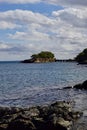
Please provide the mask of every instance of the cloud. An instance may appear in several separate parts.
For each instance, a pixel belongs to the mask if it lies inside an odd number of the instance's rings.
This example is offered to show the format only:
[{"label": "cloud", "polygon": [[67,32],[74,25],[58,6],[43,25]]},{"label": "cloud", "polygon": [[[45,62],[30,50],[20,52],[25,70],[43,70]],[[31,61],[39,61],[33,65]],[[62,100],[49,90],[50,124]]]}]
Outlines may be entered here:
[{"label": "cloud", "polygon": [[[83,0],[49,0],[48,3],[55,4],[56,5],[69,6],[87,6],[87,0],[81,1]],[[46,2],[48,1],[45,0],[41,0]]]},{"label": "cloud", "polygon": [[0,12],[0,20],[6,21],[10,22],[9,21],[13,23],[13,22],[17,23],[20,22],[20,24],[21,24],[28,23],[26,24],[30,23],[28,24],[35,23],[44,24],[44,23],[49,25],[49,23],[50,25],[52,21],[47,17],[39,13],[35,13],[31,11],[25,10],[21,10],[17,9],[13,11],[14,10],[12,10],[4,12]]},{"label": "cloud", "polygon": [[14,0],[16,1],[10,0],[0,0],[0,3],[4,3],[17,4],[25,4],[32,3],[43,2],[56,5],[65,6],[71,6],[75,7],[75,6],[79,7],[80,5],[80,7],[85,6],[87,6],[87,0],[47,0],[49,1],[45,0]]},{"label": "cloud", "polygon": [[40,0],[14,0],[16,1],[10,0],[0,0],[0,3],[4,3],[2,2],[6,3],[17,4],[22,4],[33,3],[40,2]]},{"label": "cloud", "polygon": [[10,41],[10,44],[5,42],[4,43],[0,45],[0,52],[7,53],[7,55],[10,54],[15,54],[19,59],[26,58],[27,58],[34,53],[37,53],[43,50],[51,51],[55,54],[57,58],[71,58],[75,57],[76,54],[86,47],[87,47],[87,29],[86,31],[87,25],[87,10],[86,8],[82,9],[84,8],[64,8],[64,9],[56,11],[53,11],[51,16],[46,16],[42,14],[26,10],[9,10],[11,11],[0,12],[0,22],[2,22],[1,25],[3,25],[0,29],[4,29],[4,30],[8,28],[13,30],[13,33],[12,31],[8,31],[8,34],[6,34],[8,41]]},{"label": "cloud", "polygon": [[87,17],[86,12],[87,14],[87,8],[81,9],[71,8],[67,8],[61,11],[55,11],[53,12],[53,16],[58,17],[60,17],[61,20],[67,22],[69,24],[70,24],[75,27],[87,27],[87,23],[86,20],[87,22]]},{"label": "cloud", "polygon": [[4,30],[7,29],[11,29],[20,28],[22,26],[12,23],[13,22],[0,21],[0,29]]},{"label": "cloud", "polygon": [[24,51],[25,50],[24,46],[20,45],[19,47],[19,43],[17,46],[17,44],[9,43],[0,42],[0,52],[7,52],[11,53],[9,52],[14,53],[20,52],[19,53]]}]

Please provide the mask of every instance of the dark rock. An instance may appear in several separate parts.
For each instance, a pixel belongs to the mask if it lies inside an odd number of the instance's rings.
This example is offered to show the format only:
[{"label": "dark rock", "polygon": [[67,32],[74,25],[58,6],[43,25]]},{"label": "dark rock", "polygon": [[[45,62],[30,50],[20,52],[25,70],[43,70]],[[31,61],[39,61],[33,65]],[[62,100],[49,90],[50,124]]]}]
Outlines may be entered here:
[{"label": "dark rock", "polygon": [[2,117],[7,114],[10,113],[11,109],[12,108],[4,107],[0,107],[0,117]]},{"label": "dark rock", "polygon": [[85,89],[87,89],[87,80],[82,83],[82,87]]},{"label": "dark rock", "polygon": [[0,130],[7,130],[8,124],[0,124]]},{"label": "dark rock", "polygon": [[82,89],[82,88],[81,84],[77,84],[72,88],[81,89]]},{"label": "dark rock", "polygon": [[72,124],[72,122],[67,120],[63,120],[65,119],[61,117],[59,117],[56,123],[56,126],[60,125],[67,130],[70,128],[71,128]]},{"label": "dark rock", "polygon": [[70,86],[66,86],[68,87],[64,87],[63,89],[72,89],[74,87]]},{"label": "dark rock", "polygon": [[23,63],[34,63],[34,59],[27,59],[23,61],[20,62]]},{"label": "dark rock", "polygon": [[79,89],[83,89],[87,90],[87,80],[85,81],[81,84],[78,84],[74,86],[74,88]]},{"label": "dark rock", "polygon": [[33,118],[33,120],[32,121],[37,129],[38,130],[42,130],[43,128],[43,130],[47,128],[46,121],[42,118],[35,118],[37,117]]},{"label": "dark rock", "polygon": [[35,130],[36,129],[33,123],[29,120],[17,119],[18,120],[13,120],[8,126],[7,130]]},{"label": "dark rock", "polygon": [[73,121],[79,119],[82,114],[83,113],[73,111],[71,102],[59,101],[54,103],[53,103],[49,105],[43,106],[39,106],[28,108],[0,108],[0,130],[20,130],[18,129],[25,130],[57,130],[67,130],[71,129],[73,122]]},{"label": "dark rock", "polygon": [[78,62],[78,64],[85,65],[87,65],[87,61],[82,61],[84,62]]},{"label": "dark rock", "polygon": [[76,111],[78,112],[76,112],[72,111],[68,114],[73,118],[71,119],[77,119],[82,116],[83,113],[81,112]]},{"label": "dark rock", "polygon": [[34,117],[38,117],[40,113],[38,108],[36,107],[33,107],[23,110],[22,115],[23,116],[27,118],[32,119]]}]

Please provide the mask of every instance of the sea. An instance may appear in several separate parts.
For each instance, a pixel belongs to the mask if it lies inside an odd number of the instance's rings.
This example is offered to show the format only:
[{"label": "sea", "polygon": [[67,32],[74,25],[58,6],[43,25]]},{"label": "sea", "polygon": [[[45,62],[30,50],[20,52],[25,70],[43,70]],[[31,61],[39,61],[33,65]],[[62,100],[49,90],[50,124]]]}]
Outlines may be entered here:
[{"label": "sea", "polygon": [[62,62],[42,63],[33,63],[27,64],[29,63],[11,62],[0,62],[0,106],[10,107],[9,106],[14,107],[12,106],[21,107],[28,107],[36,105],[40,105],[47,104],[57,101],[70,101],[74,103],[75,107],[76,110],[80,110],[83,111],[83,115],[82,119],[79,123],[81,124],[80,127],[85,127],[81,130],[87,130],[85,126],[87,125],[87,91],[83,90],[67,89],[63,89],[64,87],[73,86],[76,84],[81,83],[86,80],[87,80],[87,65],[79,65],[75,62]]}]

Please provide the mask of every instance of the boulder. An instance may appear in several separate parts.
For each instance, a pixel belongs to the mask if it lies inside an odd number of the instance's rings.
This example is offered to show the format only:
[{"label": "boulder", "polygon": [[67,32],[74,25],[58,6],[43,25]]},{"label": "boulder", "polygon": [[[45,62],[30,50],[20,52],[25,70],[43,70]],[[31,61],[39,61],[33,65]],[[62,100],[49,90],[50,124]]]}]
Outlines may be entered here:
[{"label": "boulder", "polygon": [[78,111],[73,111],[72,107],[72,103],[71,102],[59,101],[48,105],[32,107],[30,108],[15,108],[7,107],[9,108],[1,107],[0,110],[0,130],[20,130],[18,129],[25,130],[49,130],[70,130],[72,126],[73,122],[74,121],[80,118],[81,115],[82,117],[82,113]]},{"label": "boulder", "polygon": [[34,125],[30,120],[18,119],[17,120],[13,120],[13,121],[9,123],[7,130],[35,130],[36,129]]}]

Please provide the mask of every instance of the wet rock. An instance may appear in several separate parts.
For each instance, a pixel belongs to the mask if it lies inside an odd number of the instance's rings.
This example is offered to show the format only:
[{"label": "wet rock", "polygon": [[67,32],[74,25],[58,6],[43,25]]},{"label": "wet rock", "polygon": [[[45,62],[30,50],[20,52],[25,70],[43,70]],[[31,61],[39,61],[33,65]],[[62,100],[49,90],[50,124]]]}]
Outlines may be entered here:
[{"label": "wet rock", "polygon": [[9,123],[7,130],[35,130],[36,129],[33,123],[29,120],[17,119],[18,120],[13,120],[13,121]]},{"label": "wet rock", "polygon": [[32,119],[32,121],[37,129],[38,130],[42,130],[43,128],[43,130],[47,128],[46,123],[46,121],[42,118],[38,118],[36,117]]},{"label": "wet rock", "polygon": [[63,120],[65,119],[61,117],[59,117],[56,123],[56,125],[60,125],[67,129],[67,130],[71,128],[72,122],[67,120]]},{"label": "wet rock", "polygon": [[8,126],[8,124],[0,124],[0,130],[6,130]]},{"label": "wet rock", "polygon": [[82,116],[83,113],[78,111],[76,112],[72,111],[68,114],[73,118],[71,119],[77,119]]},{"label": "wet rock", "polygon": [[87,80],[82,83],[82,87],[85,89],[87,89]]},{"label": "wet rock", "polygon": [[68,87],[63,87],[63,89],[72,89],[74,87],[72,86],[66,86]]},{"label": "wet rock", "polygon": [[25,130],[49,130],[47,129],[54,130],[67,130],[71,129],[71,128],[73,121],[77,120],[82,114],[82,113],[74,111],[73,111],[71,102],[59,101],[54,103],[53,103],[49,105],[43,106],[39,106],[28,108],[0,108],[0,130],[20,130],[18,129]]},{"label": "wet rock", "polygon": [[77,89],[82,89],[82,84],[77,84],[73,87]]},{"label": "wet rock", "polygon": [[27,111],[30,117],[35,117],[39,116],[40,113],[37,107],[33,107],[28,110],[30,111]]},{"label": "wet rock", "polygon": [[87,90],[87,80],[82,83],[83,84],[78,84],[73,87],[77,89],[82,89]]}]

